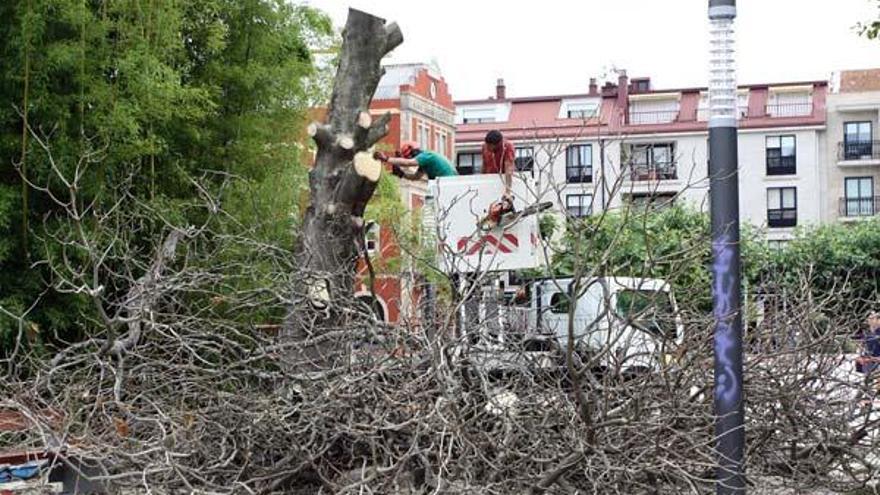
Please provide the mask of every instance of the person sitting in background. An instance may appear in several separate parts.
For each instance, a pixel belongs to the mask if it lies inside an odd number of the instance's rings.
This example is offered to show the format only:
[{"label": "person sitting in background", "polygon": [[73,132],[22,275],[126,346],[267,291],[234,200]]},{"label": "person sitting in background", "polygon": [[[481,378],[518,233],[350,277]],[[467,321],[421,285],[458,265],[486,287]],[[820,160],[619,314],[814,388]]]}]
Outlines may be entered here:
[{"label": "person sitting in background", "polygon": [[857,359],[857,371],[864,373],[869,373],[880,367],[880,313],[873,311],[868,314],[865,322],[868,327],[868,332],[862,332],[862,338],[865,350],[864,355]]}]

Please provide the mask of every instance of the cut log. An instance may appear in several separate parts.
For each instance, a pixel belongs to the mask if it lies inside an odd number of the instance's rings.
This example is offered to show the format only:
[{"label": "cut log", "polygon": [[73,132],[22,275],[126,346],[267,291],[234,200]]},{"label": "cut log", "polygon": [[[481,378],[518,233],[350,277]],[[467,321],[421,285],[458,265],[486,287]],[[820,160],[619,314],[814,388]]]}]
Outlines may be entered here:
[{"label": "cut log", "polygon": [[372,123],[372,118],[368,111],[361,111],[358,116],[358,126],[363,129],[368,129]]},{"label": "cut log", "polygon": [[308,135],[313,138],[313,139],[319,147],[328,145],[332,140],[332,134],[329,127],[323,124],[316,122],[312,122],[307,128]]},{"label": "cut log", "polygon": [[308,287],[308,294],[309,300],[312,306],[318,309],[326,309],[330,303],[330,292],[327,280],[318,278],[320,279],[313,279]]},{"label": "cut log", "polygon": [[351,136],[343,135],[339,135],[336,140],[336,144],[341,148],[346,150],[350,150],[354,149],[355,144],[354,140]]},{"label": "cut log", "polygon": [[382,164],[366,152],[360,152],[355,155],[353,162],[353,174],[347,174],[344,181],[340,185],[338,197],[352,205],[351,210],[351,216],[363,216],[366,206],[376,187],[382,171]]},{"label": "cut log", "polygon": [[360,176],[372,182],[378,182],[382,168],[382,164],[368,153],[364,152],[359,152],[354,159],[354,164],[355,172]]}]

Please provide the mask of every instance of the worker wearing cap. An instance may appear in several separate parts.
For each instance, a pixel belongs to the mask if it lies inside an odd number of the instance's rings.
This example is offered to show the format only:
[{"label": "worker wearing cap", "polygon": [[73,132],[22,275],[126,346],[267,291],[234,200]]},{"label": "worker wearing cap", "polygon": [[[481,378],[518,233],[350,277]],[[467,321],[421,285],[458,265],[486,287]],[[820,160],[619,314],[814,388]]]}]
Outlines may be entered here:
[{"label": "worker wearing cap", "polygon": [[[415,142],[407,141],[401,144],[400,157],[389,157],[379,151],[374,154],[375,158],[391,165],[393,175],[415,181],[426,175],[430,179],[458,175],[452,164],[443,156],[434,152],[421,150]],[[415,168],[413,172],[403,170],[403,168]]]}]

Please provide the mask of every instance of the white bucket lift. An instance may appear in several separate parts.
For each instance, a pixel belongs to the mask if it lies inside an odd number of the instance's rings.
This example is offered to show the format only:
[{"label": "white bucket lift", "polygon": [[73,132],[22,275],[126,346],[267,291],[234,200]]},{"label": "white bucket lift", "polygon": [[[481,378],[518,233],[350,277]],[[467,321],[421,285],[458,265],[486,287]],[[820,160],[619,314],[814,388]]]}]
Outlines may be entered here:
[{"label": "white bucket lift", "polygon": [[[433,200],[432,222],[439,247],[439,265],[448,273],[493,272],[534,268],[540,265],[540,238],[537,214],[525,216],[510,225],[483,231],[478,226],[479,221],[486,216],[490,205],[500,199],[504,190],[501,178],[497,174],[439,177],[430,183]],[[515,210],[520,211],[538,201],[533,185],[521,177],[515,177],[512,186]]]}]

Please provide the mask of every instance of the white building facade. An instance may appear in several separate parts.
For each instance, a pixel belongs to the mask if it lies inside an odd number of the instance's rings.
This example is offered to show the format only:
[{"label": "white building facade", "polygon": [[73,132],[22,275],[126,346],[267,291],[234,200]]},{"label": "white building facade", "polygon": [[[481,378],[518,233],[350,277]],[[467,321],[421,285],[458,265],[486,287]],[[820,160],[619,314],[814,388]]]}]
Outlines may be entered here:
[{"label": "white building facade", "polygon": [[822,180],[828,187],[823,201],[824,221],[854,222],[870,218],[880,213],[880,190],[880,130],[880,70],[842,71],[833,78],[833,90],[828,98],[827,127],[827,145]]},{"label": "white building facade", "polygon": [[[659,206],[673,202],[684,202],[704,211],[708,209],[708,133],[706,125],[706,92],[705,88],[654,91],[646,78],[630,80],[623,74],[616,84],[607,83],[600,89],[593,81],[587,94],[507,99],[501,80],[495,99],[456,102],[456,162],[460,173],[479,173],[481,165],[480,149],[486,132],[497,128],[516,146],[518,174],[535,179],[537,201],[553,200],[559,212],[578,217],[602,210],[644,204]],[[805,83],[754,85],[740,88],[739,157],[740,212],[742,221],[765,231],[770,242],[782,242],[790,238],[797,227],[814,225],[828,219],[828,203],[821,200],[829,195],[823,170],[828,153],[826,117],[827,81]]]}]

